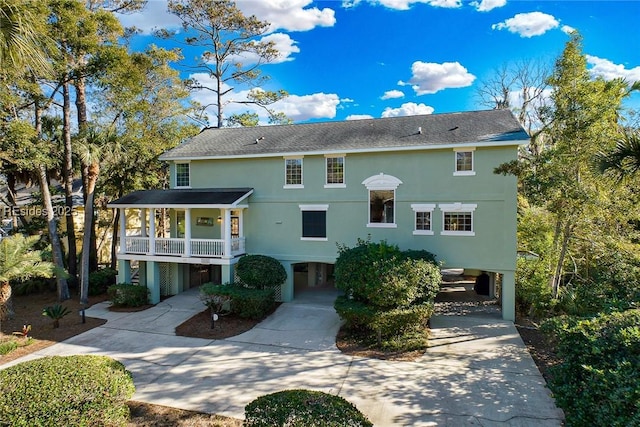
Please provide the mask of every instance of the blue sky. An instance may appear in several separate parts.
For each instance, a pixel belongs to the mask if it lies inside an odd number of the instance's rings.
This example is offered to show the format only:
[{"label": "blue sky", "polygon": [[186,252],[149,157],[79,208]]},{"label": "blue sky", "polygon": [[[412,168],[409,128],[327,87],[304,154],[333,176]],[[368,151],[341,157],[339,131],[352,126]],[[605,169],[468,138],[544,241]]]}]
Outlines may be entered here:
[{"label": "blue sky", "polygon": [[[291,95],[274,107],[297,122],[339,120],[465,111],[483,109],[477,94],[479,84],[495,74],[495,69],[520,61],[538,61],[552,65],[569,39],[567,32],[574,29],[580,32],[591,73],[606,78],[622,77],[629,81],[640,81],[640,1],[546,1],[482,0],[475,1],[443,0],[359,0],[333,1],[285,0],[239,0],[236,5],[247,15],[255,14],[258,18],[272,24],[265,38],[274,41],[281,52],[280,58],[274,63],[263,66],[263,72],[272,77],[267,89],[285,89]],[[133,49],[142,49],[151,43],[169,48],[177,45],[150,36],[152,27],[179,29],[180,21],[166,11],[166,0],[149,0],[143,12],[120,17],[124,25],[138,27],[142,32],[132,43]],[[635,94],[624,105],[640,111],[640,94]],[[226,115],[247,111],[247,107],[230,105],[224,109]],[[239,87],[232,92],[232,99],[243,99],[247,90]],[[183,77],[197,78],[206,84],[209,77],[184,71]],[[207,104],[207,93],[193,94],[194,99]],[[188,52],[185,60],[194,56],[196,52]]]}]

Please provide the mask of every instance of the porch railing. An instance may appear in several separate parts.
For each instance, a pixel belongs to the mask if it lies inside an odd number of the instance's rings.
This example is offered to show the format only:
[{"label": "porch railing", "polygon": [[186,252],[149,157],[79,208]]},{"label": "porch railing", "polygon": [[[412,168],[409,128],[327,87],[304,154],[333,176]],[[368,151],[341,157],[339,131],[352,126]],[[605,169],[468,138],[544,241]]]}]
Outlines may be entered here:
[{"label": "porch railing", "polygon": [[[190,256],[201,257],[208,257],[221,258],[225,256],[225,241],[222,239],[191,239],[187,242],[184,238],[158,238],[154,239],[153,254],[151,251],[150,238],[138,236],[126,236],[124,244],[124,253],[131,254],[157,255],[170,256],[187,256],[186,248],[190,248]],[[241,255],[245,253],[245,237],[232,238],[230,242],[231,252],[229,256]]]}]

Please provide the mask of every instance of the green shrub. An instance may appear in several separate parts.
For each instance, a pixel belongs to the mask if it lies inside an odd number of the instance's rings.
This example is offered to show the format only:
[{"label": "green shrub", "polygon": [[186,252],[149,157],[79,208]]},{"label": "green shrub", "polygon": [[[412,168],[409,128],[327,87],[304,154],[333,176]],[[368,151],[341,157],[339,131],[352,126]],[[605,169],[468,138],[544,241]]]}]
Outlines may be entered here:
[{"label": "green shrub", "polygon": [[126,426],[128,421],[129,411],[125,401],[131,398],[135,390],[132,378],[121,363],[105,356],[85,355],[64,357],[55,356],[24,362],[0,371],[0,425],[16,427],[47,426]]},{"label": "green shrub", "polygon": [[107,296],[114,306],[131,307],[137,307],[142,306],[148,303],[148,289],[146,286],[123,283],[110,286],[107,289]]},{"label": "green shrub", "polygon": [[378,332],[383,339],[400,335],[410,332],[421,331],[425,329],[429,320],[433,313],[434,309],[433,303],[425,303],[420,305],[379,312],[374,315],[370,324],[370,328]]},{"label": "green shrub", "polygon": [[279,286],[285,282],[287,277],[287,273],[281,263],[274,258],[262,255],[246,255],[241,257],[235,267],[236,272],[242,283],[246,284],[247,286],[259,289],[274,288]]},{"label": "green shrub", "polygon": [[373,425],[355,406],[341,397],[316,391],[304,390],[286,390],[259,397],[245,406],[245,427],[277,427],[281,426],[296,427],[368,427]]},{"label": "green shrub", "polygon": [[275,293],[274,289],[258,289],[248,288],[239,284],[215,285],[209,283],[201,286],[200,290],[202,299],[205,305],[209,306],[217,296],[224,297],[230,297],[230,311],[240,317],[252,319],[256,320],[260,320],[267,316],[273,309],[275,304]]},{"label": "green shrub", "polygon": [[345,327],[353,330],[370,329],[371,322],[376,313],[374,309],[361,302],[352,299],[344,295],[339,295],[334,302],[334,307],[339,316],[345,321]]},{"label": "green shrub", "polygon": [[534,259],[518,258],[515,275],[515,290],[516,310],[518,314],[539,317],[543,317],[549,314],[553,310],[554,304],[551,288],[549,284],[549,275],[547,262],[541,259]]},{"label": "green shrub", "polygon": [[100,295],[106,292],[109,286],[114,285],[116,280],[117,272],[116,270],[107,267],[99,270],[95,272],[89,274],[89,295],[93,296],[96,295]]},{"label": "green shrub", "polygon": [[377,309],[391,309],[401,307],[406,307],[417,301],[427,301],[433,299],[438,292],[441,279],[439,268],[431,261],[424,260],[435,258],[426,251],[400,251],[397,246],[388,244],[384,241],[377,243],[359,240],[357,246],[350,248],[343,246],[339,247],[339,256],[335,264],[335,271],[336,287],[354,299]]},{"label": "green shrub", "polygon": [[550,385],[559,406],[565,410],[567,426],[597,425],[618,426],[639,425],[640,421],[640,308],[619,313],[605,314],[589,319],[584,319],[573,317],[560,317],[549,320],[543,324],[543,330],[552,333],[557,342],[557,353],[562,362],[552,370],[553,378]]}]

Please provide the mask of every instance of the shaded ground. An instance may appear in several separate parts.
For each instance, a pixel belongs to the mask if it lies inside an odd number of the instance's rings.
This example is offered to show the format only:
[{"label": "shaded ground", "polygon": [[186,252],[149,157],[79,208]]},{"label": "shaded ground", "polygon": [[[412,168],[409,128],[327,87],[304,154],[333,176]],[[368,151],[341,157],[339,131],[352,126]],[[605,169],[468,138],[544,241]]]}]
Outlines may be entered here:
[{"label": "shaded ground", "polygon": [[[86,318],[86,323],[82,324],[79,312],[78,296],[74,296],[74,300],[62,303],[73,312],[62,319],[60,329],[52,329],[51,320],[41,315],[43,307],[57,303],[55,293],[16,298],[15,306],[16,316],[14,320],[2,323],[2,333],[10,335],[14,332],[21,330],[24,324],[31,324],[33,329],[32,335],[35,339],[33,344],[0,357],[0,364],[4,363],[103,324],[103,320]],[[163,406],[129,401],[132,416],[129,426],[172,426],[235,427],[243,425],[241,420],[194,412]],[[221,317],[212,330],[210,313],[207,309],[176,327],[176,335],[189,336],[210,339],[222,339],[237,335],[254,327],[258,322],[227,316]],[[438,312],[453,315],[473,314],[478,315],[499,316],[500,308],[496,301],[483,297],[479,298],[463,284],[462,289],[456,284],[446,284],[449,289],[439,295],[436,306]],[[518,329],[534,360],[544,377],[548,382],[548,368],[557,362],[551,346],[533,323],[526,320],[519,321]],[[340,333],[336,339],[337,346],[346,354],[395,360],[413,360],[421,356],[424,352],[417,352],[401,354],[375,352],[366,348],[359,348],[345,340]],[[103,296],[92,299],[91,304],[105,300]]]}]

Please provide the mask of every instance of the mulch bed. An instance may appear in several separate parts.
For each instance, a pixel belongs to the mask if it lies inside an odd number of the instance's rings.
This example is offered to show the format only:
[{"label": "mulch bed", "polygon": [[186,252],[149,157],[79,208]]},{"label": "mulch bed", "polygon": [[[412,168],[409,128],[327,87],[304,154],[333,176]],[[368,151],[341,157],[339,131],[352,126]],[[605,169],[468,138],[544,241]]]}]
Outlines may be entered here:
[{"label": "mulch bed", "polygon": [[251,329],[261,321],[256,320],[246,319],[230,314],[225,316],[220,316],[218,320],[214,323],[214,328],[211,328],[211,313],[208,308],[194,316],[175,328],[176,335],[181,336],[209,339],[222,339],[238,335]]}]

